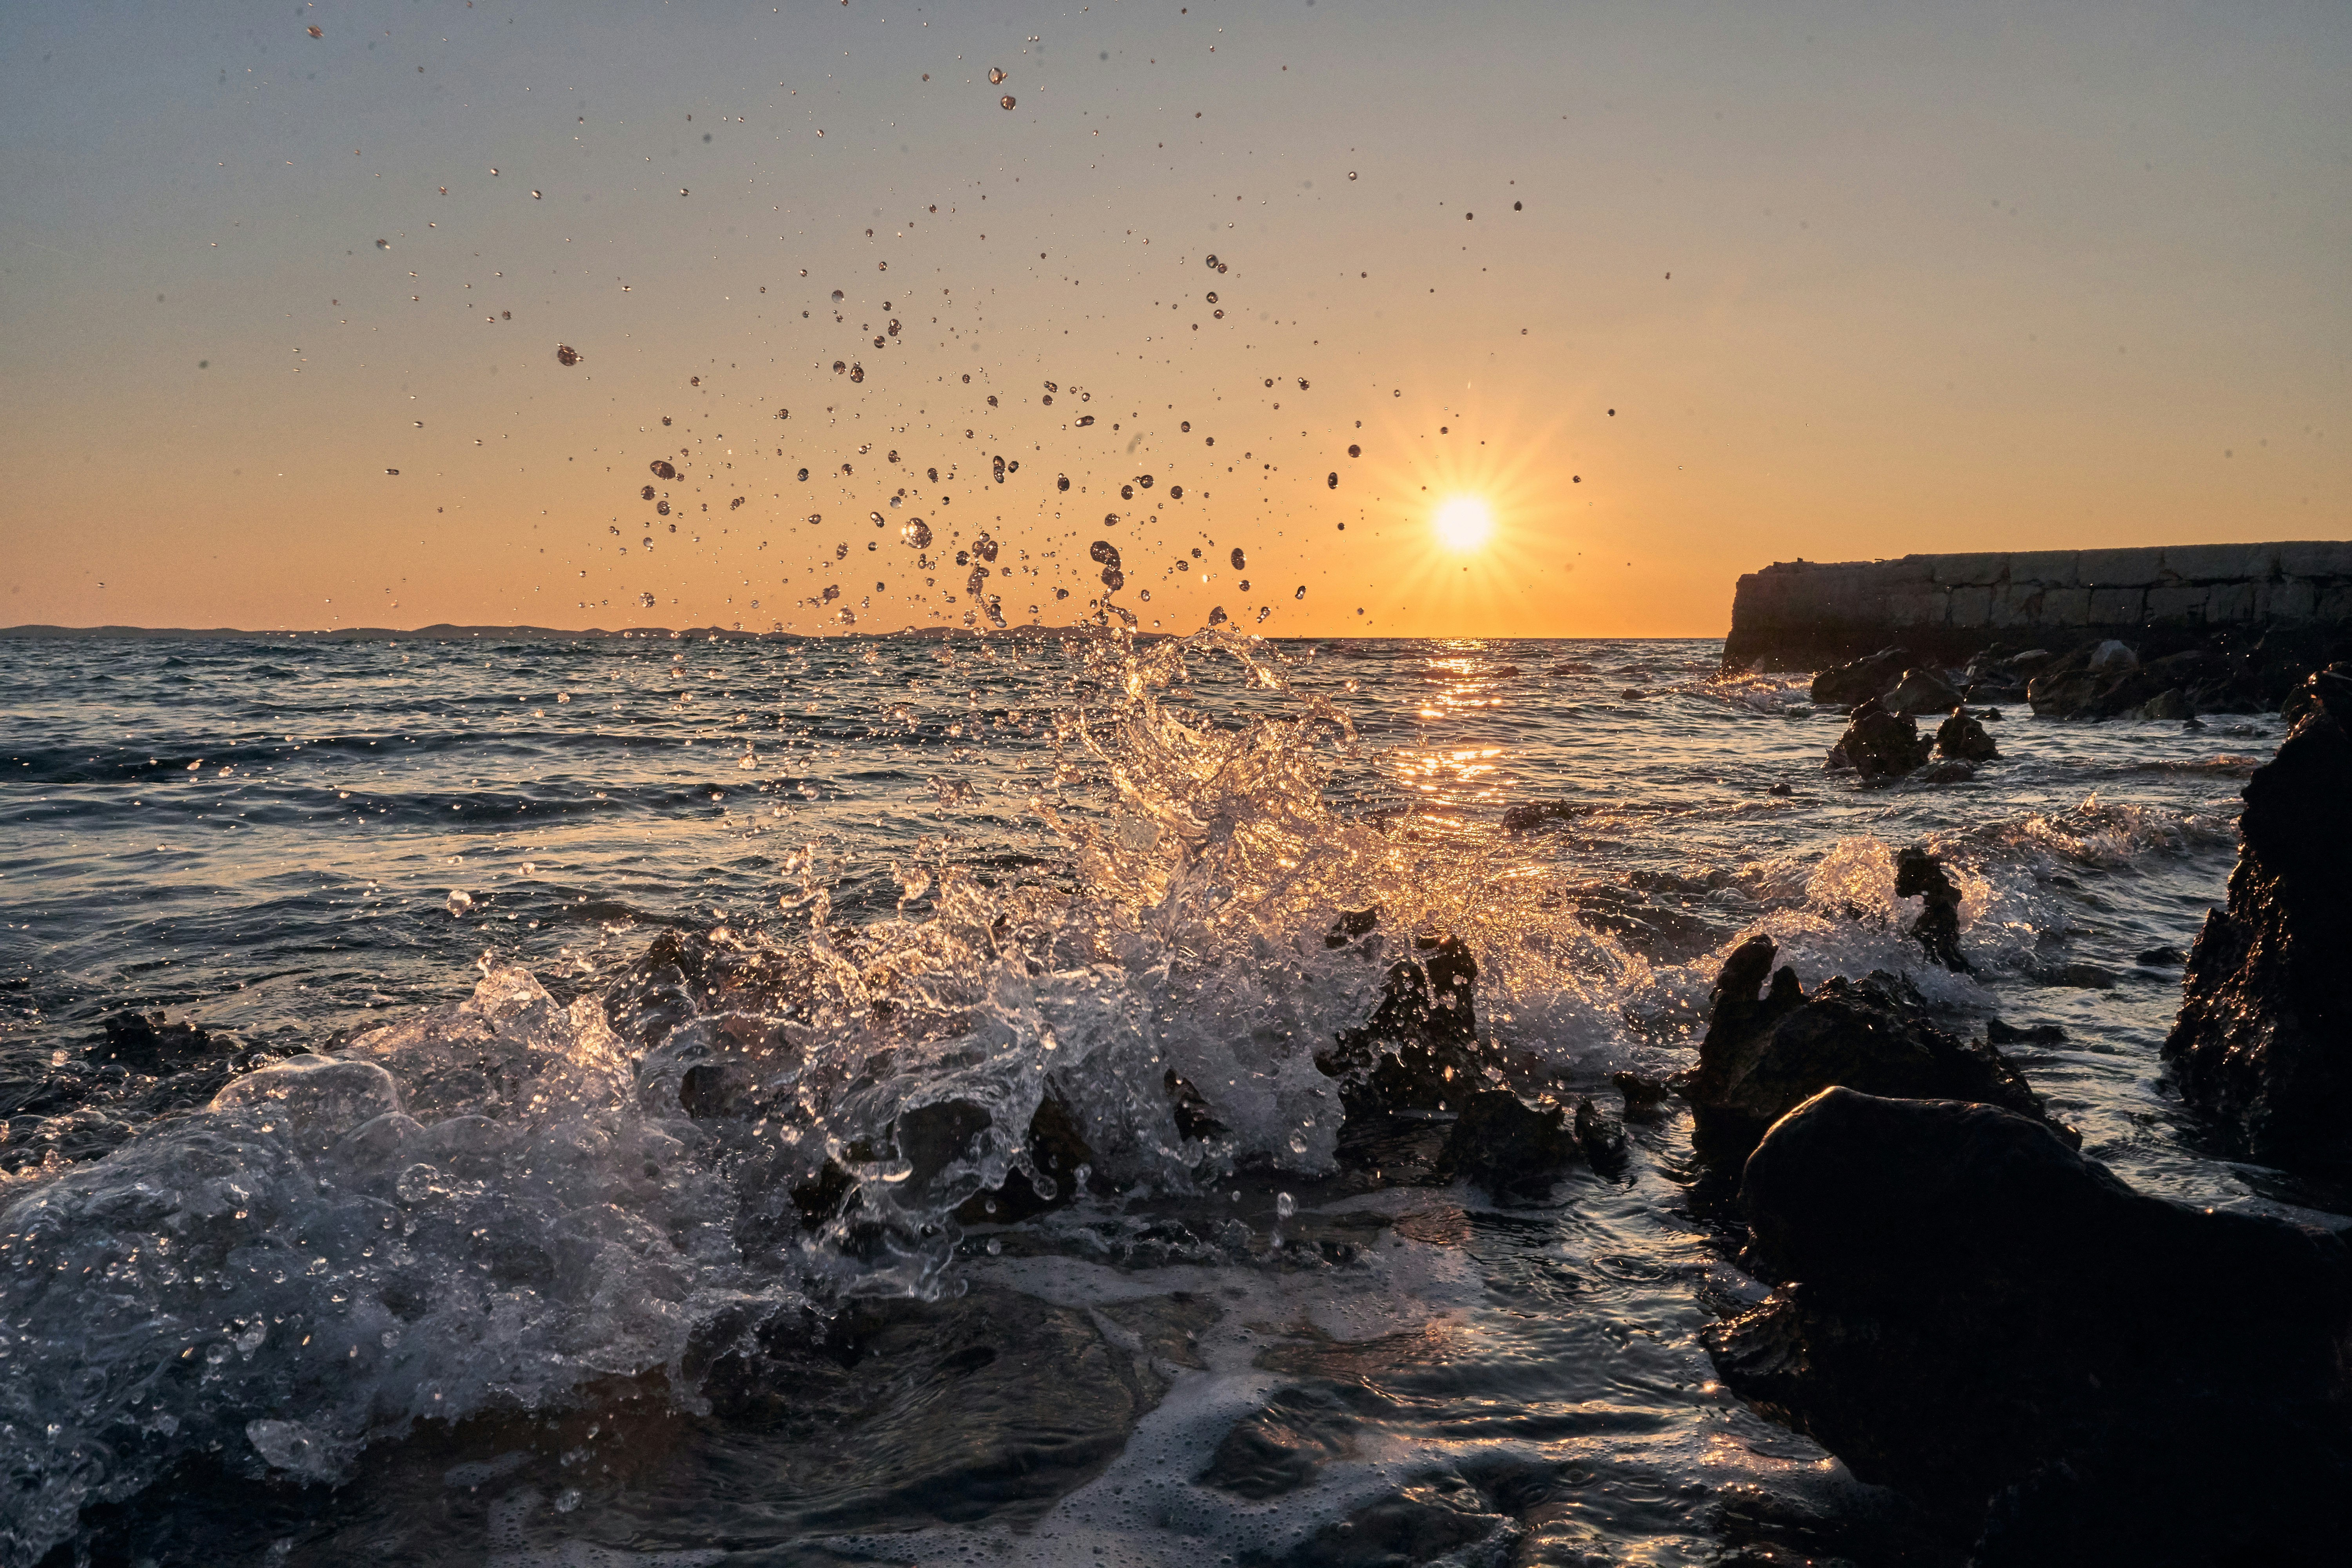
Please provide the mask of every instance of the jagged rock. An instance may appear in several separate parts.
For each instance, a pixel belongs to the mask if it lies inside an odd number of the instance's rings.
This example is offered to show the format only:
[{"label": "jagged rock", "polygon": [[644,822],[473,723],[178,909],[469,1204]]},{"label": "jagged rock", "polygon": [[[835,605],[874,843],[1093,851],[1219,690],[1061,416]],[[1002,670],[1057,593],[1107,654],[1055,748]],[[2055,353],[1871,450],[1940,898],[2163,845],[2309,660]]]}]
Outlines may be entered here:
[{"label": "jagged rock", "polygon": [[[1859,983],[1833,976],[1806,994],[1792,967],[1772,968],[1777,948],[1769,937],[1757,936],[1739,946],[1726,963],[1714,988],[1708,1028],[1688,1093],[1695,1110],[1694,1141],[1702,1158],[1720,1167],[1743,1160],[1777,1120],[1824,1089],[1837,1084],[1876,1095],[1905,1099],[1955,1099],[1997,1104],[2039,1119],[2042,1105],[2014,1068],[1990,1045],[1961,1041],[1930,1021],[1915,992],[1897,976],[1876,972]],[[1769,991],[1759,996],[1769,974]]]},{"label": "jagged rock", "polygon": [[1956,712],[1943,721],[1937,732],[1936,750],[1943,758],[1974,762],[1997,761],[2000,754],[1996,744],[1976,717],[1961,712]]},{"label": "jagged rock", "polygon": [[1387,971],[1381,1005],[1363,1028],[1340,1032],[1328,1050],[1317,1053],[1316,1066],[1328,1076],[1340,1080],[1342,1103],[1349,1114],[1411,1110],[1444,1110],[1461,1105],[1481,1086],[1492,1054],[1477,1038],[1474,1002],[1476,964],[1465,943],[1452,936],[1415,939],[1418,959],[1400,960]]},{"label": "jagged rock", "polygon": [[1476,1182],[1499,1199],[1539,1195],[1560,1168],[1573,1162],[1580,1154],[1580,1139],[1570,1128],[1566,1110],[1558,1105],[1532,1109],[1508,1089],[1483,1089],[1469,1095],[1448,1135],[1438,1162],[1441,1171]]},{"label": "jagged rock", "polygon": [[2047,1024],[2021,1027],[2009,1025],[1997,1016],[1988,1019],[1987,1029],[1988,1043],[1996,1047],[2013,1044],[2034,1046],[2050,1046],[2066,1043],[2068,1037],[2062,1026]]},{"label": "jagged rock", "polygon": [[2182,720],[2194,717],[2194,710],[2186,695],[2179,687],[2173,687],[2145,702],[2139,710],[2139,717],[2146,720]]},{"label": "jagged rock", "polygon": [[237,1042],[225,1036],[217,1037],[187,1020],[169,1021],[162,1011],[145,1015],[125,1011],[101,1019],[102,1039],[85,1048],[85,1056],[92,1061],[116,1064],[131,1071],[152,1077],[174,1072],[238,1050]]},{"label": "jagged rock", "polygon": [[1672,1087],[1666,1080],[1652,1078],[1629,1070],[1621,1069],[1611,1074],[1611,1083],[1619,1089],[1623,1100],[1626,1118],[1633,1120],[1646,1120],[1654,1118]]},{"label": "jagged rock", "polygon": [[2352,669],[2339,665],[2310,677],[2297,704],[2298,719],[2273,760],[2254,773],[2244,789],[2241,854],[2229,883],[2227,910],[2210,910],[2187,961],[2182,1009],[2164,1048],[2185,1099],[2220,1119],[2252,1157],[2270,1163],[2339,1171],[2352,1167]]},{"label": "jagged rock", "polygon": [[1976,776],[1976,764],[1969,762],[1948,759],[1931,763],[1916,775],[1920,782],[1931,784],[1943,784],[1968,782]]},{"label": "jagged rock", "polygon": [[1779,1286],[1761,1306],[1705,1334],[1725,1382],[1764,1411],[1812,1435],[1864,1480],[1896,1488],[1926,1505],[1961,1542],[1976,1536],[1979,1568],[2031,1563],[2213,1564],[2322,1562],[2314,1547],[2341,1550],[2340,1500],[2352,1476],[2343,1347],[2352,1331],[2352,1273],[2341,1238],[2267,1217],[2194,1208],[2137,1194],[2039,1121],[1988,1105],[1879,1099],[1839,1087],[1819,1094],[1778,1123],[1748,1161],[1739,1200],[1753,1229],[1748,1266]]},{"label": "jagged rock", "polygon": [[1907,669],[1895,687],[1878,699],[1881,707],[1890,712],[1906,715],[1948,711],[1963,702],[1962,693],[1932,669]]},{"label": "jagged rock", "polygon": [[1895,891],[1896,898],[1922,897],[1924,910],[1909,930],[1931,959],[1953,973],[1973,973],[1973,969],[1958,949],[1958,915],[1961,895],[1936,858],[1920,847],[1906,847],[1897,857]]},{"label": "jagged rock", "polygon": [[1872,707],[1858,712],[1831,753],[1832,760],[1843,757],[1844,764],[1859,771],[1865,780],[1903,776],[1924,764],[1928,759],[1929,742],[1922,740],[1913,719],[1889,714]]},{"label": "jagged rock", "polygon": [[1592,1098],[1580,1098],[1572,1124],[1576,1143],[1594,1170],[1612,1176],[1621,1175],[1628,1163],[1626,1139],[1622,1124],[1607,1114]]},{"label": "jagged rock", "polygon": [[1812,702],[1847,707],[1879,697],[1894,689],[1913,658],[1907,648],[1890,647],[1841,666],[1817,673],[1811,686],[1810,696]]}]

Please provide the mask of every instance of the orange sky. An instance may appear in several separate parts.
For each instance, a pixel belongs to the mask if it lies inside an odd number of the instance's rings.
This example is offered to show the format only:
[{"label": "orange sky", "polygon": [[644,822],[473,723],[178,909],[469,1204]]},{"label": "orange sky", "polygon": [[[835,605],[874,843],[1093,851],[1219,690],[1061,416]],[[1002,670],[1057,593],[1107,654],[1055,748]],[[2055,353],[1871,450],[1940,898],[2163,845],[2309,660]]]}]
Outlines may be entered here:
[{"label": "orange sky", "polygon": [[[1529,636],[1720,634],[1737,574],[1767,563],[1948,550],[2335,537],[2352,533],[2347,257],[2352,257],[2352,26],[2340,7],[2082,6],[2053,18],[1942,8],[1345,5],[668,8],[436,2],[207,17],[157,5],[106,20],[20,6],[5,19],[0,381],[13,438],[0,457],[0,623],[289,626],[527,622],[886,628],[959,620],[974,605],[954,550],[1001,542],[986,584],[1010,619],[1075,620],[1103,590],[1088,543],[1113,542],[1140,623],[1189,630],[1216,607],[1273,633]],[[1429,518],[1453,495],[1484,498],[1497,523],[1484,551],[1440,550]],[[901,537],[917,516],[935,532],[925,567]]]}]

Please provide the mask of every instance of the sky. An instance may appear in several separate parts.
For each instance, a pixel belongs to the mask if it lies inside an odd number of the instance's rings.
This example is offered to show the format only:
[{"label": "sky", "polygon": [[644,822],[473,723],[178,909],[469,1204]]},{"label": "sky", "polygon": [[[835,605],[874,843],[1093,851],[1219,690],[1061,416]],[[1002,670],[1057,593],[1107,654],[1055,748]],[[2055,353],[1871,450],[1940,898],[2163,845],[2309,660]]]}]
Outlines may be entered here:
[{"label": "sky", "polygon": [[0,17],[1,623],[299,628],[471,624],[723,626],[833,632],[1112,617],[1186,632],[1216,616],[1273,636],[1720,636],[1738,575],[1780,559],[2352,536],[2352,14],[2343,5],[1406,4],[1402,0],[746,5],[465,0],[9,6]]}]

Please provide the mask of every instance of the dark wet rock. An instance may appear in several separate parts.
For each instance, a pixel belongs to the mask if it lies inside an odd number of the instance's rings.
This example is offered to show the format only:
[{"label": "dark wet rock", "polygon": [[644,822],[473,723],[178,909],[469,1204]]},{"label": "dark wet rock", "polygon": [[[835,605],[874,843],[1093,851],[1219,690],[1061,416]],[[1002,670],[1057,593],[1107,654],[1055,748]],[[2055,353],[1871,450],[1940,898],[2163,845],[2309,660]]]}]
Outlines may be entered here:
[{"label": "dark wet rock", "polygon": [[1341,1082],[1342,1102],[1349,1115],[1402,1110],[1439,1110],[1461,1105],[1482,1083],[1493,1052],[1477,1039],[1474,1002],[1476,964],[1465,943],[1452,937],[1415,939],[1416,958],[1399,960],[1387,972],[1381,1003],[1364,1027],[1339,1033],[1330,1049],[1316,1054],[1317,1068]]},{"label": "dark wet rock", "polygon": [[2083,963],[2074,963],[2060,966],[2040,968],[2034,972],[2034,978],[2045,984],[2056,987],[2077,989],[2109,990],[2116,986],[2116,974],[2099,966]]},{"label": "dark wet rock", "polygon": [[1882,708],[1890,712],[1912,715],[1948,711],[1962,703],[1962,693],[1935,671],[1927,669],[1908,669],[1892,689],[1878,699]]},{"label": "dark wet rock", "polygon": [[1714,990],[1708,1029],[1688,1092],[1695,1112],[1694,1142],[1704,1160],[1721,1168],[1744,1159],[1775,1121],[1825,1088],[1839,1085],[1889,1098],[1966,1100],[2000,1105],[2037,1119],[2043,1115],[2040,1100],[2015,1068],[1990,1045],[1962,1041],[1930,1021],[1917,994],[1899,977],[1877,972],[1859,982],[1832,977],[1806,994],[1792,968],[1772,969],[1777,948],[1769,938],[1758,936],[1742,944],[1725,964]]},{"label": "dark wet rock", "polygon": [[2150,967],[2168,967],[2179,966],[2184,963],[2184,955],[2179,949],[2167,945],[2144,950],[2135,955],[2135,963]]},{"label": "dark wet rock", "polygon": [[1311,1483],[1324,1463],[1356,1454],[1356,1433],[1369,1415],[1377,1419],[1380,1402],[1361,1388],[1338,1384],[1315,1384],[1277,1388],[1264,1406],[1237,1421],[1220,1442],[1206,1468],[1195,1478],[1197,1483],[1256,1501],[1281,1496]]},{"label": "dark wet rock", "polygon": [[2190,1208],[2136,1193],[2042,1122],[1990,1105],[1882,1099],[1838,1087],[1811,1099],[1776,1125],[1747,1163],[1739,1200],[1753,1230],[1747,1263],[1779,1286],[1763,1304],[1705,1335],[1726,1382],[1764,1412],[1812,1435],[1864,1480],[1895,1488],[1924,1503],[1961,1541],[1979,1535],[1978,1564],[2321,1562],[2302,1552],[2340,1537],[2339,1500],[2352,1477],[2344,1347],[2352,1334],[2352,1268],[2340,1237],[2263,1216]]},{"label": "dark wet rock", "polygon": [[1646,1120],[1654,1117],[1672,1088],[1667,1080],[1645,1076],[1631,1070],[1621,1069],[1611,1074],[1611,1082],[1619,1089],[1623,1100],[1625,1117],[1630,1120]]},{"label": "dark wet rock", "polygon": [[1893,690],[1913,660],[1909,650],[1900,647],[1888,647],[1868,656],[1815,674],[1809,694],[1813,702],[1847,708]]},{"label": "dark wet rock", "polygon": [[[1283,1560],[1291,1568],[1412,1568],[1436,1562],[1465,1563],[1465,1550],[1505,1532],[1511,1522],[1507,1517],[1486,1511],[1487,1503],[1476,1489],[1450,1477],[1437,1482],[1412,1487],[1395,1496],[1357,1510],[1346,1518],[1323,1527]],[[1482,1553],[1476,1561],[1501,1561],[1500,1553]]]},{"label": "dark wet rock", "polygon": [[156,1078],[234,1054],[240,1047],[226,1036],[217,1036],[186,1020],[168,1021],[164,1013],[121,1012],[101,1019],[102,1038],[86,1048],[84,1055],[90,1061],[118,1065],[132,1072]]},{"label": "dark wet rock", "polygon": [[2138,716],[2146,720],[2184,720],[2194,717],[2194,710],[2184,691],[2176,687],[2160,693],[2142,705]]},{"label": "dark wet rock", "polygon": [[1468,1096],[1447,1137],[1439,1159],[1440,1171],[1474,1181],[1499,1199],[1540,1196],[1560,1168],[1575,1162],[1581,1151],[1562,1106],[1529,1107],[1509,1089],[1483,1089]]},{"label": "dark wet rock", "polygon": [[1910,933],[1932,960],[1953,973],[1973,973],[1973,967],[1960,952],[1958,942],[1960,892],[1938,861],[1924,849],[1913,846],[1898,853],[1894,890],[1897,898],[1922,897],[1924,908],[1920,917],[1910,926]]},{"label": "dark wet rock", "polygon": [[1603,1110],[1594,1098],[1585,1097],[1579,1099],[1573,1121],[1574,1139],[1579,1149],[1594,1170],[1610,1176],[1621,1176],[1628,1166],[1627,1140],[1622,1123]]},{"label": "dark wet rock", "polygon": [[1567,819],[1574,813],[1566,802],[1536,802],[1522,804],[1507,808],[1502,818],[1502,826],[1506,831],[1516,834],[1526,832],[1549,821]]},{"label": "dark wet rock", "polygon": [[2294,727],[2271,762],[2255,771],[2244,789],[2241,855],[2229,882],[2227,910],[2210,911],[2188,958],[2181,1011],[2164,1048],[2184,1098],[2217,1118],[2252,1158],[2274,1164],[2338,1171],[2352,1167],[2352,669],[2338,666],[2309,678]]},{"label": "dark wet rock", "polygon": [[1963,712],[1956,712],[1944,720],[1937,731],[1935,742],[1937,754],[1945,758],[1973,762],[1997,761],[2000,754],[1997,746],[1978,718]]},{"label": "dark wet rock", "polygon": [[1969,782],[1976,776],[1976,763],[1964,761],[1945,760],[1932,763],[1915,775],[1919,782],[1930,784],[1948,784]]},{"label": "dark wet rock", "polygon": [[1778,782],[1769,786],[1766,793],[1773,796],[1787,797],[1793,794],[1793,787],[1786,782]]},{"label": "dark wet rock", "polygon": [[2021,1027],[2010,1025],[1997,1016],[1987,1020],[1987,1042],[1992,1046],[2019,1045],[2037,1047],[2053,1046],[2065,1043],[2069,1039],[2066,1032],[2060,1025],[2045,1024]]},{"label": "dark wet rock", "polygon": [[1840,758],[1844,765],[1858,771],[1865,780],[1898,777],[1915,771],[1927,761],[1931,743],[1920,738],[1915,720],[1887,713],[1872,707],[1857,714],[1831,753],[1833,766]]}]

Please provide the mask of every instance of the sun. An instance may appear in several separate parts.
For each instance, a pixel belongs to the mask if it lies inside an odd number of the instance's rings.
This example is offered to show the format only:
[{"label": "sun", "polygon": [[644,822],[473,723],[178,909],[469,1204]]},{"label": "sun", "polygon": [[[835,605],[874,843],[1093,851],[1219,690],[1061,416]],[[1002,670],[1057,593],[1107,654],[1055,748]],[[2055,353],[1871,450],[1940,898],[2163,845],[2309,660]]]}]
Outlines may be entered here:
[{"label": "sun", "polygon": [[1493,518],[1487,504],[1476,497],[1462,496],[1448,500],[1438,509],[1433,521],[1438,539],[1447,548],[1461,553],[1475,551],[1486,543],[1493,530]]}]

